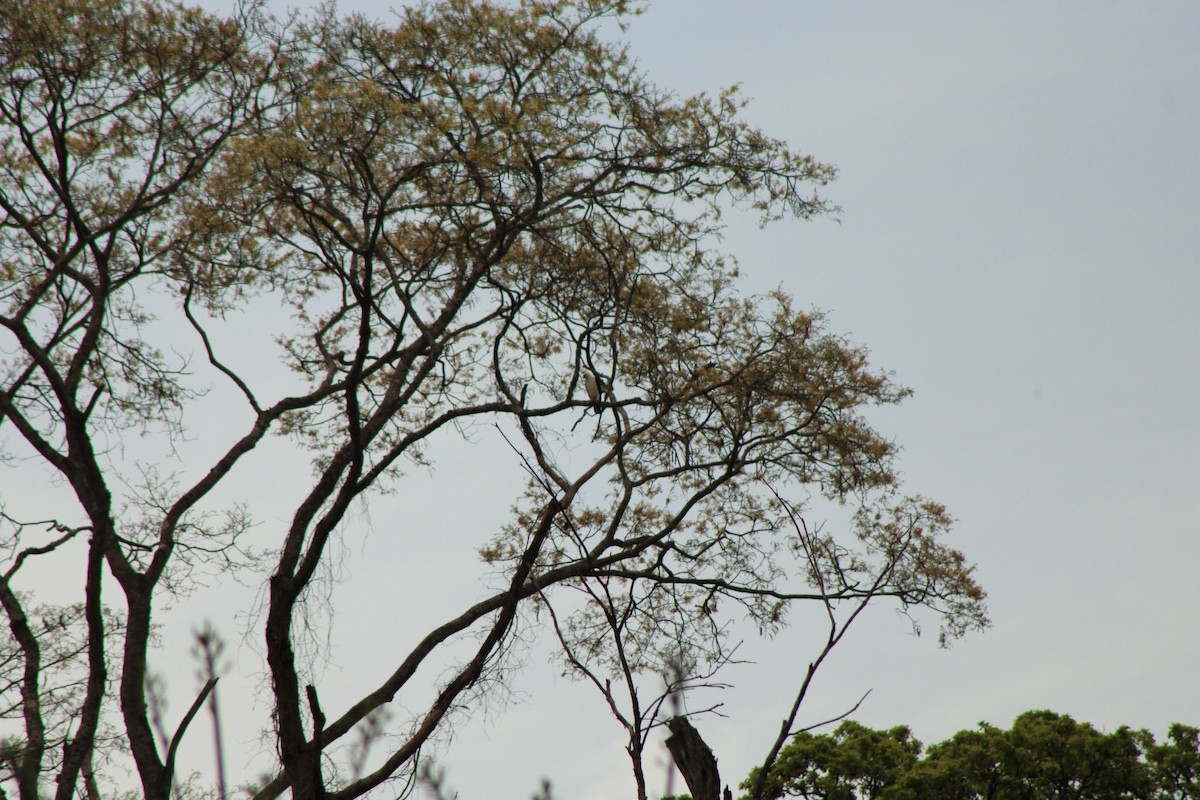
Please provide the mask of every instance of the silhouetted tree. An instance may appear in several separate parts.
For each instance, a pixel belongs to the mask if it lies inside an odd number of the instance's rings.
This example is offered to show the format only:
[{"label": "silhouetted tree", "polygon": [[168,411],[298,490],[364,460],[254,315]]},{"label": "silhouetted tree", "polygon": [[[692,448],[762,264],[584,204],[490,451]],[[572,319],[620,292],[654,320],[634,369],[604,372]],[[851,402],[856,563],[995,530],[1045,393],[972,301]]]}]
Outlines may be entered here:
[{"label": "silhouetted tree", "polygon": [[[0,0],[0,430],[12,458],[35,460],[67,495],[29,516],[9,508],[0,596],[13,641],[5,652],[3,703],[24,731],[4,748],[4,780],[29,800],[53,779],[58,800],[94,790],[94,754],[105,741],[129,754],[146,799],[167,798],[181,725],[160,742],[147,698],[147,657],[156,609],[202,571],[220,581],[235,571],[268,563],[262,628],[279,765],[255,796],[353,799],[393,780],[412,787],[422,752],[449,717],[493,686],[518,620],[573,596],[556,625],[569,662],[599,680],[660,673],[668,661],[703,676],[728,659],[726,616],[734,608],[770,631],[795,603],[822,603],[837,643],[845,621],[880,597],[936,615],[947,638],[986,624],[982,593],[964,557],[941,542],[950,520],[940,505],[899,490],[892,442],[865,422],[865,408],[902,401],[908,391],[868,365],[865,351],[829,331],[821,314],[798,311],[785,294],[748,298],[737,293],[734,267],[711,248],[722,204],[745,204],[769,219],[814,217],[830,209],[815,192],[835,171],[741,122],[736,92],[680,99],[653,86],[621,48],[598,39],[596,21],[627,13],[622,0],[552,0],[511,5],[451,0],[404,9],[393,27],[327,9],[279,23],[250,5],[225,18],[155,0]],[[350,702],[335,707],[296,654],[300,621],[356,503],[399,485],[404,464],[423,463],[434,443],[461,436],[477,421],[499,428],[529,481],[511,522],[498,534],[483,520],[477,541],[498,587],[480,599],[478,581],[464,581],[464,604],[412,640],[410,649]],[[257,563],[243,547],[250,512],[217,504],[218,489],[276,433],[310,451],[315,473]],[[78,599],[56,615],[17,590],[31,559],[66,565],[78,557]],[[124,448],[136,438],[172,446],[200,425],[219,453],[172,478],[153,457]],[[431,685],[427,704],[390,717],[381,712],[451,647],[469,640],[472,650]],[[809,531],[802,510],[814,494],[860,508],[851,531]],[[212,384],[232,396],[215,419],[197,399]],[[348,743],[366,726],[379,733],[370,763]],[[392,530],[422,559],[421,530],[399,519]],[[584,368],[598,374],[596,403],[579,386]],[[631,742],[655,720],[633,710]],[[69,627],[72,645],[60,654],[54,641]],[[269,360],[288,368],[288,380],[263,367]],[[397,608],[426,601],[394,595]],[[578,432],[582,411],[601,410]]]}]

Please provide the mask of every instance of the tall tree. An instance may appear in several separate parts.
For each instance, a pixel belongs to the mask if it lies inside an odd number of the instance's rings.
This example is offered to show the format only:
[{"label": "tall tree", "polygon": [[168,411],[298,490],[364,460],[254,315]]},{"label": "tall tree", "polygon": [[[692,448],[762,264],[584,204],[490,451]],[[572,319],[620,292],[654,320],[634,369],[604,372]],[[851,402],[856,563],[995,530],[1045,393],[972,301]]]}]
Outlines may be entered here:
[{"label": "tall tree", "polygon": [[[16,440],[70,488],[78,505],[73,510],[45,509],[51,522],[36,527],[11,518],[4,534],[11,556],[0,579],[0,596],[18,652],[20,702],[25,734],[12,772],[22,800],[37,798],[49,747],[62,748],[56,764],[57,798],[72,798],[97,744],[110,676],[117,682],[124,743],[133,757],[147,797],[165,797],[170,784],[169,758],[156,746],[145,695],[145,667],[155,593],[181,569],[211,552],[228,553],[241,524],[215,530],[188,520],[197,503],[228,468],[233,456],[214,466],[210,479],[168,498],[148,486],[142,518],[124,517],[112,498],[113,460],[107,450],[131,430],[164,430],[169,436],[181,432],[190,395],[179,370],[147,337],[149,289],[160,285],[183,240],[178,229],[184,196],[233,138],[264,113],[270,99],[271,48],[250,52],[265,42],[257,34],[262,20],[251,10],[223,20],[192,10],[119,1],[0,3],[0,327],[4,336],[0,420],[10,445]],[[81,596],[52,626],[34,626],[12,581],[27,560],[87,539]],[[87,662],[69,707],[72,729],[47,724],[43,687],[47,673],[79,660],[47,657],[63,626],[83,626]],[[116,627],[107,618],[105,607],[123,601],[124,611]],[[122,600],[108,597],[110,575]],[[108,671],[119,655],[119,673]]]},{"label": "tall tree", "polygon": [[[205,564],[253,566],[240,545],[251,519],[242,508],[212,508],[217,491],[270,434],[285,434],[312,453],[314,476],[269,543],[263,632],[279,768],[257,795],[348,799],[416,774],[423,747],[494,680],[518,622],[550,608],[568,664],[599,681],[641,675],[684,664],[683,681],[725,661],[730,607],[773,630],[794,603],[819,602],[834,624],[826,648],[840,640],[839,612],[854,616],[879,597],[935,615],[947,639],[986,625],[983,596],[964,557],[941,541],[950,521],[940,505],[899,490],[892,443],[866,423],[865,408],[901,401],[909,392],[869,366],[865,354],[782,294],[747,298],[737,292],[733,264],[710,248],[723,204],[747,205],[767,220],[819,216],[831,209],[815,192],[835,171],[742,123],[736,92],[680,99],[653,86],[621,48],[599,39],[597,21],[627,13],[621,0],[551,0],[510,5],[452,0],[405,9],[394,27],[322,11],[278,24],[250,6],[225,19],[161,2],[4,0],[0,15],[0,229],[3,354],[0,424],[7,445],[39,460],[69,488],[74,507],[9,518],[0,595],[14,641],[5,693],[25,725],[5,764],[23,800],[52,773],[62,800],[91,785],[110,678],[118,684],[117,744],[129,752],[147,799],[168,796],[181,727],[160,742],[146,697],[147,656],[156,604]],[[298,626],[358,502],[398,485],[403,469],[478,420],[496,426],[529,480],[510,524],[477,540],[500,589],[478,600],[478,583],[354,702],[325,708],[321,682],[297,655]],[[46,639],[18,588],[18,569],[68,551],[79,552],[84,580],[75,621],[87,642],[69,727],[46,724]],[[393,698],[466,640],[471,650],[431,687],[429,704],[392,723],[384,755],[339,774],[352,730],[379,725]],[[200,427],[223,451],[177,481],[120,449],[130,432],[170,441]],[[859,508],[852,530],[834,535],[805,521],[806,501],[820,495]],[[218,420],[199,420],[198,392],[216,384],[237,398]],[[273,348],[293,379],[274,377],[251,357]],[[654,721],[634,709],[630,755]],[[595,400],[584,389],[585,369],[598,376]],[[113,500],[117,480],[129,484],[126,504]],[[391,534],[416,537],[401,519]]]}]

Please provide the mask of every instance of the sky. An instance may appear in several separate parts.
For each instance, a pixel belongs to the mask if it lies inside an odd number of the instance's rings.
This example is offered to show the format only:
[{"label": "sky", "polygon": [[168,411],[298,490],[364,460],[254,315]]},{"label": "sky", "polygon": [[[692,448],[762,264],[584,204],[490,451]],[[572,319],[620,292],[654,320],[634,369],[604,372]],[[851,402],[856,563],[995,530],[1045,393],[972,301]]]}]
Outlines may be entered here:
[{"label": "sky", "polygon": [[[1185,3],[663,3],[654,4],[628,31],[633,51],[659,84],[692,93],[740,81],[752,123],[842,170],[826,195],[843,208],[840,220],[733,230],[726,241],[756,287],[781,286],[802,302],[829,311],[832,326],[870,347],[874,360],[916,391],[903,406],[878,415],[880,427],[900,442],[906,485],[944,501],[958,521],[953,541],[977,564],[995,627],[944,652],[885,613],[845,645],[816,689],[831,710],[855,700],[858,686],[873,691],[854,718],[873,727],[907,724],[927,743],[984,720],[1005,727],[1026,708],[1051,708],[1110,730],[1125,724],[1162,733],[1169,722],[1200,720],[1200,639],[1198,407],[1200,380],[1200,5]],[[728,719],[711,725],[715,752],[735,752],[754,718],[773,725],[780,707],[758,692]],[[783,672],[789,652],[803,659],[804,642],[782,636],[759,666]]]},{"label": "sky", "polygon": [[[842,713],[870,691],[853,718],[873,728],[905,724],[927,744],[984,721],[1006,728],[1021,711],[1046,707],[1109,731],[1126,724],[1162,735],[1174,720],[1200,726],[1200,579],[1200,421],[1200,5],[1190,2],[849,2],[661,0],[619,32],[646,73],[659,85],[686,95],[741,84],[747,121],[841,171],[824,195],[842,208],[837,218],[758,227],[752,218],[731,214],[722,248],[739,259],[749,293],[782,288],[802,306],[828,311],[830,327],[869,347],[873,363],[916,392],[905,404],[873,415],[879,429],[899,442],[905,485],[945,503],[957,521],[950,542],[976,563],[994,627],[939,650],[935,635],[914,636],[906,621],[882,607],[853,630],[820,674],[799,723],[811,724]],[[514,676],[512,699],[467,720],[437,760],[461,798],[527,798],[547,777],[562,800],[597,800],[632,794],[620,730],[587,687],[563,680],[532,643],[526,669]],[[423,629],[462,602],[461,588],[441,579],[474,558],[480,508],[505,510],[520,476],[482,482],[472,503],[449,504],[422,523],[440,530],[439,544],[414,555],[389,551],[386,514],[365,509],[335,573],[350,609],[386,606],[370,579],[390,571],[397,586],[426,579],[427,607],[395,614],[395,624]],[[736,786],[769,745],[817,641],[803,625],[768,641],[747,640],[721,697],[723,715],[696,724],[717,755],[725,782]],[[265,708],[255,696],[260,647],[231,633],[235,667],[221,686],[228,717]],[[350,632],[323,675],[327,683],[344,671],[350,692],[395,661],[387,640],[363,650]],[[186,632],[206,613],[222,613],[262,595],[252,587],[200,596],[203,613],[179,607],[163,652],[186,652]],[[413,474],[405,491],[415,498],[478,467],[470,446],[445,453],[433,474]],[[281,496],[303,467],[242,475],[244,492]],[[264,764],[245,755],[262,746],[241,732],[232,763],[248,774]],[[380,620],[351,611],[338,623],[363,635]],[[186,662],[164,657],[163,668],[187,686]],[[338,7],[385,16],[384,5],[357,0]],[[659,770],[651,775],[652,795],[666,788]]]}]

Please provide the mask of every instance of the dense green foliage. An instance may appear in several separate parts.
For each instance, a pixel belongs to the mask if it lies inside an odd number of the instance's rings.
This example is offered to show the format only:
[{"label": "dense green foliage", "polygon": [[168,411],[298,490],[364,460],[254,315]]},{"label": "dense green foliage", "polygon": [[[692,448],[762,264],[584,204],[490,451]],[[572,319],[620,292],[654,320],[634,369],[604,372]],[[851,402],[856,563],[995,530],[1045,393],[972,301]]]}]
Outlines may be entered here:
[{"label": "dense green foliage", "polygon": [[[767,776],[765,798],[797,797],[812,800],[1174,800],[1200,799],[1200,729],[1177,723],[1169,727],[1167,740],[1159,744],[1149,731],[1123,727],[1106,734],[1089,724],[1052,711],[1038,710],[1020,714],[1008,731],[983,722],[925,750],[906,726],[881,731],[848,720],[830,734],[799,733],[785,748]],[[747,789],[758,776],[755,769],[742,785]]]}]

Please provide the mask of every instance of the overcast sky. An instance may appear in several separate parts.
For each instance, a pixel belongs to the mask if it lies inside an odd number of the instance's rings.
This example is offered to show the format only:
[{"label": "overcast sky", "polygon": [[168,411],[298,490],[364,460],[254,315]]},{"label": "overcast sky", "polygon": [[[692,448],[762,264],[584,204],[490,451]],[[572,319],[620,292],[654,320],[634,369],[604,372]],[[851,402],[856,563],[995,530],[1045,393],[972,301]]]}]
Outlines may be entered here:
[{"label": "overcast sky", "polygon": [[[724,246],[738,256],[753,291],[781,286],[802,303],[830,311],[832,326],[871,348],[873,359],[917,392],[905,405],[877,415],[881,428],[900,442],[907,486],[945,502],[958,521],[953,541],[977,563],[995,627],[943,651],[885,608],[849,637],[817,682],[806,723],[840,712],[873,690],[854,718],[873,727],[907,724],[928,744],[985,720],[1006,727],[1024,709],[1051,708],[1110,731],[1123,724],[1163,733],[1172,720],[1200,725],[1200,461],[1200,5],[1186,2],[824,3],[672,0],[654,3],[625,33],[644,69],[661,85],[687,94],[741,83],[750,122],[842,171],[826,195],[843,208],[839,221],[732,226]],[[733,671],[723,718],[699,722],[730,784],[742,778],[769,741],[815,642],[798,629],[745,651],[759,663]],[[573,711],[545,712],[536,687],[526,686],[532,700],[492,722],[492,744],[506,756],[514,739],[544,741],[574,734]],[[613,798],[623,784],[601,780],[595,751],[578,753],[569,744],[554,756],[576,766],[550,773],[565,798]],[[488,781],[450,773],[466,797],[486,796]],[[618,730],[601,745],[618,750]]]},{"label": "overcast sky", "polygon": [[[840,221],[733,230],[727,241],[755,286],[781,285],[803,303],[830,310],[833,327],[853,335],[917,394],[901,408],[879,415],[880,426],[900,441],[907,484],[946,503],[958,521],[955,541],[974,561],[989,596],[994,629],[940,652],[929,637],[915,639],[886,611],[847,645],[816,688],[830,710],[853,700],[858,687],[874,689],[855,718],[871,726],[909,725],[927,743],[984,720],[1006,727],[1022,709],[1049,707],[1110,730],[1124,723],[1162,733],[1171,720],[1200,724],[1200,536],[1200,400],[1200,4],[1180,2],[828,3],[658,2],[628,30],[633,50],[660,84],[690,92],[741,82],[754,124],[842,170],[827,195],[843,208]],[[732,751],[781,711],[757,691],[755,702],[710,725],[718,754]],[[760,666],[783,672],[784,651],[805,659],[805,642],[784,635]]]},{"label": "overcast sky", "polygon": [[[958,522],[951,541],[977,563],[995,627],[940,651],[934,634],[914,638],[905,620],[883,607],[849,636],[817,681],[804,725],[841,712],[872,690],[854,718],[874,728],[907,723],[928,744],[983,721],[1006,727],[1024,709],[1051,708],[1110,730],[1125,724],[1163,734],[1172,720],[1200,725],[1200,530],[1200,421],[1200,4],[1193,2],[848,2],[661,0],[622,33],[646,72],[661,86],[686,94],[742,84],[750,123],[841,170],[826,196],[843,208],[838,220],[778,223],[764,230],[734,214],[723,247],[740,259],[749,292],[781,287],[805,306],[828,310],[831,327],[871,349],[874,363],[916,391],[912,399],[875,417],[881,430],[900,442],[906,486],[945,503]],[[456,738],[442,759],[449,784],[467,798],[527,798],[547,776],[560,800],[599,800],[632,794],[621,731],[586,687],[557,679],[535,647],[510,708],[496,708]],[[748,641],[742,655],[757,662],[730,670],[723,717],[697,722],[732,786],[760,759],[816,646],[813,630],[795,629],[767,642]],[[493,528],[479,526],[479,508],[505,513],[516,477],[488,482],[470,505],[454,504],[426,524],[444,526],[444,549],[404,553],[381,544],[395,520],[363,511],[363,530],[346,547],[343,598],[378,569],[448,577]],[[322,680],[334,684],[338,672],[383,675],[396,656],[382,640],[375,649],[339,651]],[[396,609],[395,626],[442,619],[476,596],[450,584],[443,599],[432,588],[427,609]],[[259,657],[250,646],[222,688],[231,715],[251,703]],[[474,462],[468,450],[450,454],[431,476],[414,476],[407,491],[418,497]],[[233,768],[267,766],[241,755],[263,748],[245,734],[234,744]],[[286,482],[245,475],[244,490],[268,493]],[[340,7],[379,15],[383,6],[359,0]],[[381,607],[378,595],[362,598],[363,607]]]},{"label": "overcast sky", "polygon": [[[874,689],[855,718],[871,726],[909,724],[924,742],[936,741],[982,720],[1006,727],[1024,709],[1049,707],[1109,730],[1125,724],[1162,733],[1171,720],[1200,724],[1200,466],[1200,97],[1200,5],[1185,2],[827,3],[658,2],[629,29],[633,50],[660,84],[691,93],[738,81],[753,100],[746,113],[755,124],[842,170],[827,195],[843,208],[840,221],[732,231],[727,241],[755,286],[781,285],[803,303],[830,310],[833,327],[853,335],[917,394],[901,408],[879,415],[881,427],[900,441],[907,484],[946,503],[958,521],[955,542],[974,560],[990,599],[994,628],[942,652],[885,612],[844,647],[817,686],[820,703],[832,710],[855,699],[858,687]],[[709,724],[717,753],[733,753],[780,713],[759,683],[752,702],[731,705],[731,718]],[[805,659],[804,641],[784,635],[759,665],[783,673],[787,653]],[[746,767],[735,756],[724,759],[739,778]]]}]

